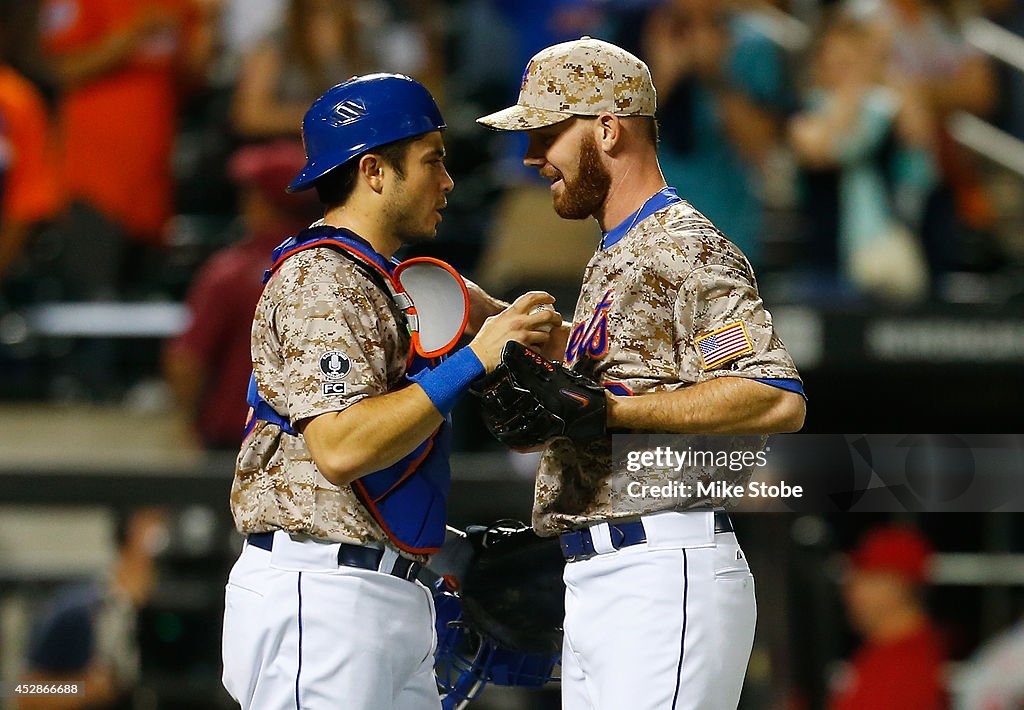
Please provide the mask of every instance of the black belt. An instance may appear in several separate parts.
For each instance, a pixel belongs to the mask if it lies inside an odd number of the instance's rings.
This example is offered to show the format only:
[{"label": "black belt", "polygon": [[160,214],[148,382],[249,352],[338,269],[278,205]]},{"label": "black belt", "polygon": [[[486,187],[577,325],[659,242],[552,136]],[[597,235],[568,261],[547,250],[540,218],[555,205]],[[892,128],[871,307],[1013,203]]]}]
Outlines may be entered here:
[{"label": "black belt", "polygon": [[[563,555],[567,561],[579,561],[588,559],[598,554],[594,547],[591,533],[588,528],[561,534],[559,538]],[[608,523],[612,546],[617,550],[622,548],[646,542],[646,533],[641,521],[621,523]],[[730,518],[726,512],[715,510],[714,515],[714,530],[715,534],[735,532]]]},{"label": "black belt", "polygon": [[[390,569],[381,569],[381,561],[385,551],[374,548],[354,545],[339,542],[338,565],[380,572],[411,581],[415,579],[421,567],[419,563],[400,556],[396,559]],[[267,551],[272,551],[274,532],[247,534],[247,540],[249,544]]]}]

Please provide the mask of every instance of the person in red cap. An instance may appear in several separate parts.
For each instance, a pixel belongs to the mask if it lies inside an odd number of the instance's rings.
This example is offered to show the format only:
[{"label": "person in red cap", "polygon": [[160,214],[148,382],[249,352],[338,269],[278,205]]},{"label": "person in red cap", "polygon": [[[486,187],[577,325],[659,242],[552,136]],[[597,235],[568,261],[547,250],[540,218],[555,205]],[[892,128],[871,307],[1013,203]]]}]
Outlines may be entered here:
[{"label": "person in red cap", "polygon": [[926,539],[915,530],[896,526],[884,526],[870,531],[850,555],[851,568],[842,590],[850,622],[864,642],[836,684],[829,705],[829,710],[940,710],[947,706],[941,674],[945,658],[943,646],[923,604],[921,590],[927,579],[932,550]]},{"label": "person in red cap", "polygon": [[250,370],[250,330],[253,314],[262,290],[262,276],[267,263],[267,256],[286,234],[297,233],[317,217],[317,202],[304,194],[287,194],[284,188],[305,163],[305,153],[298,141],[281,141],[244,147],[232,157],[228,172],[240,191],[240,212],[246,239],[213,254],[198,273],[186,298],[191,320],[186,330],[166,345],[163,360],[163,372],[194,439],[207,449],[237,450],[241,440],[247,411],[246,394]]}]

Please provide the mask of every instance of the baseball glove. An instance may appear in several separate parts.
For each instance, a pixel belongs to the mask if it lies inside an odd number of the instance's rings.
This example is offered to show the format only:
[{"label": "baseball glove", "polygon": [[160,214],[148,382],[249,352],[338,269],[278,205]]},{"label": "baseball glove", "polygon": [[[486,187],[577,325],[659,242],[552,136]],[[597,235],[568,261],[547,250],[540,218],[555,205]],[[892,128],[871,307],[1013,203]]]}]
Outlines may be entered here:
[{"label": "baseball glove", "polygon": [[486,424],[490,432],[501,442],[513,448],[529,448],[559,437],[567,437],[579,443],[595,440],[605,435],[607,401],[604,389],[595,382],[556,363],[549,361],[518,342],[509,341],[503,350],[501,362],[496,369],[476,382],[471,390],[481,399]]}]

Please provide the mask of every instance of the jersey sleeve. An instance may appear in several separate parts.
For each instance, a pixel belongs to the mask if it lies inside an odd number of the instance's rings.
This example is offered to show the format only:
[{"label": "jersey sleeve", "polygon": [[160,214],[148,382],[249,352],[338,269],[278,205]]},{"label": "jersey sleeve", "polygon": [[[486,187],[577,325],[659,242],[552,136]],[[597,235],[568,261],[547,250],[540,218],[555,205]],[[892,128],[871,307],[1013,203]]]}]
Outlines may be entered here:
[{"label": "jersey sleeve", "polygon": [[801,381],[795,364],[775,330],[771,315],[763,306],[751,273],[729,265],[711,264],[694,269],[686,276],[678,293],[676,305],[676,341],[681,381],[698,382],[722,376],[738,376],[756,379]]},{"label": "jersey sleeve", "polygon": [[11,166],[7,174],[3,198],[2,213],[5,218],[22,223],[31,223],[53,217],[59,207],[59,199],[55,169],[56,162],[50,142],[51,135],[45,107],[42,98],[27,81],[19,80],[15,85],[18,93],[8,101],[0,100],[0,116],[4,120],[13,152]]},{"label": "jersey sleeve", "polygon": [[388,384],[384,324],[392,317],[381,310],[382,305],[373,286],[365,290],[354,284],[319,282],[304,285],[293,293],[293,297],[278,307],[276,318],[284,359],[285,396],[289,417],[293,423],[329,412],[341,411],[365,398],[386,393]]}]

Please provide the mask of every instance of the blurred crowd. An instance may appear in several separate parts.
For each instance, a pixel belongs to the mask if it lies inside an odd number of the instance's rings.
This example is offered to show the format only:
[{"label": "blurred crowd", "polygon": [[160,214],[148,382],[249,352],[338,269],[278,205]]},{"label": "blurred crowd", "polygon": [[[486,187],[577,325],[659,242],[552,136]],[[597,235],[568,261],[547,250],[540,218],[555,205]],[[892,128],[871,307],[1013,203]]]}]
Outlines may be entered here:
[{"label": "blurred crowd", "polygon": [[[571,305],[580,274],[596,243],[596,224],[557,221],[545,186],[520,165],[523,137],[487,132],[472,119],[514,100],[525,61],[543,46],[589,34],[618,43],[649,62],[659,93],[660,154],[667,180],[746,252],[772,302],[895,310],[932,302],[1011,303],[1024,293],[1017,276],[1024,259],[1024,181],[1004,166],[1024,149],[1024,73],[992,55],[1021,55],[1024,9],[1017,0],[775,0],[251,0],[0,0],[0,314],[40,303],[155,300],[188,303],[193,328],[156,354],[179,402],[197,412],[204,398],[232,402],[235,392],[210,393],[203,383],[220,382],[244,360],[248,324],[268,248],[316,214],[316,204],[282,193],[289,172],[301,163],[300,119],[314,97],[353,74],[395,70],[418,78],[435,93],[446,117],[449,164],[456,186],[436,243],[416,249],[451,262],[497,295],[544,287]],[[118,368],[109,347],[76,345],[76,365],[99,381]],[[0,321],[0,357],[9,372],[26,367],[16,350],[24,334]],[[998,137],[996,151],[962,131],[965,115],[975,117],[967,128]],[[211,444],[222,438],[213,413],[203,428]],[[84,377],[87,395],[104,388]]]},{"label": "blurred crowd", "polygon": [[514,97],[522,66],[542,46],[588,34],[615,41],[648,60],[658,86],[662,160],[669,183],[720,226],[761,271],[785,273],[783,292],[799,300],[864,300],[903,304],[934,298],[958,300],[949,274],[992,271],[1014,265],[1021,246],[1001,232],[1001,218],[1015,210],[1020,193],[991,178],[990,164],[954,140],[953,119],[965,111],[1018,138],[1024,137],[1024,86],[1020,72],[977,49],[970,30],[980,17],[1013,33],[1024,29],[1024,12],[1014,0],[889,0],[801,1],[639,0],[611,3],[594,0],[352,0],[40,0],[2,3],[0,98],[3,116],[3,200],[0,274],[8,300],[180,297],[189,278],[214,249],[238,236],[229,228],[242,211],[227,158],[241,146],[297,139],[302,116],[313,97],[350,75],[382,70],[407,73],[426,83],[441,101],[450,126],[449,148],[454,176],[466,180],[452,198],[457,212],[435,250],[502,288],[511,276],[571,279],[591,249],[588,230],[565,239],[564,257],[530,262],[531,180],[517,165],[517,139],[488,134],[470,119]]}]

